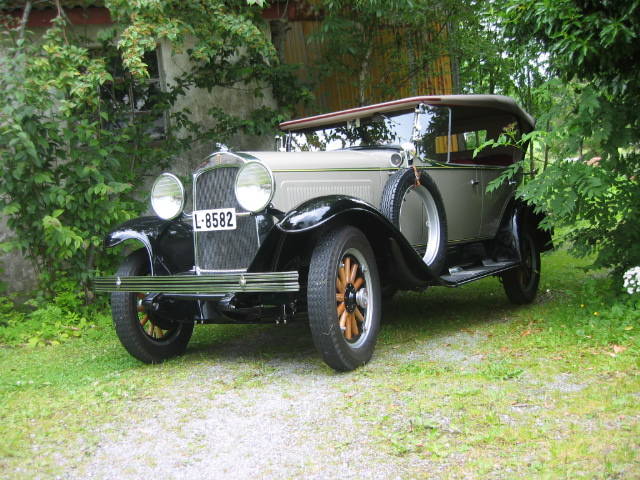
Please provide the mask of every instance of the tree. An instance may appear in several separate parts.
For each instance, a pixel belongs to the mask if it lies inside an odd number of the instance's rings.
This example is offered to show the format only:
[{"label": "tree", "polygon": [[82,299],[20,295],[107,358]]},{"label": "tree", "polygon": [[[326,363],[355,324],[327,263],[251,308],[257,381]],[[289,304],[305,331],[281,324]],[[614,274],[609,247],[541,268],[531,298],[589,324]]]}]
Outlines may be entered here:
[{"label": "tree", "polygon": [[410,1],[366,0],[351,1],[343,0],[318,0],[310,2],[322,16],[321,29],[311,38],[324,48],[325,55],[319,60],[317,68],[320,79],[339,74],[341,81],[350,83],[357,89],[359,104],[363,105],[379,99],[395,96],[399,88],[408,86],[414,95],[421,93],[417,86],[423,83],[426,77],[434,74],[430,70],[436,60],[451,53],[456,40],[455,32],[449,27],[458,22],[460,17],[468,13],[469,7],[466,2],[447,0],[414,0]]},{"label": "tree", "polygon": [[[203,138],[224,141],[237,130],[260,134],[275,126],[279,117],[297,101],[297,92],[289,70],[278,65],[273,47],[259,27],[259,1],[139,1],[109,0],[105,2],[115,21],[115,27],[101,34],[99,48],[88,48],[86,40],[74,34],[60,1],[56,0],[57,15],[51,27],[38,42],[28,35],[26,28],[31,3],[27,2],[20,23],[4,33],[5,54],[0,60],[0,159],[4,173],[0,179],[0,203],[16,238],[2,246],[5,250],[19,249],[36,264],[43,290],[51,291],[60,278],[69,277],[83,284],[88,299],[91,276],[109,259],[101,248],[102,237],[114,224],[136,215],[143,209],[143,195],[135,188],[143,184],[144,176],[168,164],[173,157],[191,146],[192,141]],[[242,86],[255,96],[272,82],[283,110],[256,109],[248,118],[240,119],[227,112],[211,111],[211,126],[207,130],[190,122],[187,112],[173,109],[176,100],[190,87]],[[153,51],[163,38],[187,52],[194,66],[164,92],[149,89],[145,52]],[[117,92],[143,91],[153,115],[143,116],[129,115],[134,105],[131,96]],[[172,128],[162,139],[150,134],[151,123],[162,115],[169,115]]]},{"label": "tree", "polygon": [[640,202],[640,185],[637,180],[640,173],[640,114],[637,108],[637,99],[640,92],[640,79],[635,68],[640,57],[640,1],[620,2],[613,0],[509,0],[505,12],[505,34],[533,52],[548,52],[550,70],[564,82],[566,90],[573,99],[565,116],[558,122],[565,144],[582,153],[586,144],[603,160],[590,163],[558,161],[526,185],[520,192],[522,196],[550,213],[549,224],[571,228],[567,236],[577,253],[583,255],[596,253],[595,267],[613,267],[616,272],[640,263],[640,220],[637,207]]}]

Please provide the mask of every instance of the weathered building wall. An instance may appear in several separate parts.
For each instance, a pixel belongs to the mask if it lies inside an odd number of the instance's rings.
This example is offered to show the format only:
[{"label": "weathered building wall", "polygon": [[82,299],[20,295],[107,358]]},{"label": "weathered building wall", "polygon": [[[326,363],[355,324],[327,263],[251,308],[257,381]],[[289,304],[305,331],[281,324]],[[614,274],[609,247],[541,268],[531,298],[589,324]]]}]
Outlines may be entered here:
[{"label": "weathered building wall", "polygon": [[[223,87],[212,88],[211,93],[205,89],[197,88],[189,89],[186,94],[178,99],[174,107],[175,111],[189,110],[189,119],[205,128],[212,127],[212,118],[208,112],[212,108],[217,107],[224,111],[239,117],[248,116],[251,111],[263,106],[277,108],[276,102],[269,87],[265,86],[262,92],[262,97],[256,98],[252,92],[253,88],[242,85],[237,85],[231,88]],[[161,80],[164,84],[165,88],[175,84],[176,80],[189,69],[189,60],[186,53],[178,53],[173,50],[169,42],[163,41],[160,45],[158,51],[158,57],[161,74]],[[216,150],[216,145],[212,142],[205,141],[194,145],[182,158],[176,160],[174,167],[179,174],[188,175],[197,166],[201,163],[206,156]],[[229,142],[227,146],[234,150],[274,150],[274,139],[270,136],[251,136],[237,133]]]},{"label": "weathered building wall", "polygon": [[[21,294],[25,295],[35,287],[35,271],[32,263],[23,257],[19,252],[16,251],[0,256],[0,279],[8,292]],[[8,240],[12,237],[12,233],[6,224],[6,217],[0,218],[0,243]]]},{"label": "weathered building wall", "polygon": [[[276,103],[269,88],[265,87],[262,98],[255,98],[249,90],[238,86],[233,88],[215,88],[210,92],[204,89],[193,88],[180,98],[174,108],[178,110],[186,109],[190,110],[190,119],[206,128],[211,119],[207,112],[212,107],[219,107],[238,116],[248,113],[252,110],[264,105],[276,108]],[[0,281],[4,282],[8,291],[26,294],[35,287],[35,272],[32,264],[17,251],[6,255],[0,255]],[[157,51],[161,82],[170,86],[188,67],[188,56],[183,53],[176,53],[168,42],[162,42]],[[205,157],[217,148],[211,141],[194,144],[191,150],[175,160],[170,169],[181,175],[188,175]],[[257,137],[237,134],[229,143],[229,147],[238,150],[248,149],[255,150],[265,149],[272,150],[275,140],[271,137]],[[90,40],[95,39],[99,31],[106,26],[100,25],[81,25],[74,27],[78,34]],[[12,232],[6,227],[6,218],[0,218],[0,241],[4,241],[12,236]],[[148,185],[141,190],[146,193],[158,172],[149,172],[146,180]],[[35,42],[44,33],[45,27],[32,28]]]}]

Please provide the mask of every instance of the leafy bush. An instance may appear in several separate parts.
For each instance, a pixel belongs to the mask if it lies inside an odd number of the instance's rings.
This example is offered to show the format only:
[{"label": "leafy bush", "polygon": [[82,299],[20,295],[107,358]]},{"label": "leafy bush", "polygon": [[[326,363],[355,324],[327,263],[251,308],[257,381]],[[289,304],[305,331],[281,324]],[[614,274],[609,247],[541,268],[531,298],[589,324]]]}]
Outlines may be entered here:
[{"label": "leafy bush", "polygon": [[640,184],[637,179],[640,169],[640,154],[629,154],[618,160],[610,160],[610,164],[605,167],[591,166],[581,162],[560,161],[551,165],[544,171],[519,189],[518,196],[536,205],[537,210],[548,212],[546,226],[569,227],[565,239],[571,247],[572,252],[582,257],[595,255],[594,266],[609,268],[617,275],[629,267],[640,263],[640,219],[637,208],[640,203]]},{"label": "leafy bush", "polygon": [[[0,297],[0,344],[37,346],[38,345],[55,345],[79,336],[96,325],[89,319],[95,318],[99,311],[96,306],[90,307],[85,306],[83,293],[78,291],[75,282],[67,280],[57,284],[53,289],[58,292],[52,299],[38,298],[27,301],[23,306],[19,307],[10,299],[6,297]],[[31,310],[26,309],[31,306]]]},{"label": "leafy bush", "polygon": [[[91,300],[90,281],[96,271],[107,267],[110,257],[101,250],[102,237],[114,226],[146,209],[145,194],[136,188],[146,184],[145,177],[166,167],[177,155],[202,143],[226,142],[236,132],[263,134],[273,128],[291,106],[305,97],[304,89],[297,88],[291,69],[279,66],[273,45],[258,26],[260,0],[237,2],[210,0],[199,2],[134,2],[111,0],[105,2],[115,22],[114,28],[103,30],[96,41],[83,39],[70,26],[61,6],[51,28],[37,42],[25,32],[25,21],[14,29],[4,29],[0,44],[0,163],[5,173],[0,179],[0,208],[16,238],[0,245],[3,251],[19,249],[36,264],[42,289],[51,297],[53,285],[61,275],[82,285],[87,300]],[[246,95],[260,96],[271,83],[279,108],[258,107],[243,120],[219,109],[209,110],[208,127],[192,123],[188,110],[174,108],[177,99],[193,88],[246,87]],[[162,92],[150,83],[145,53],[154,52],[161,40],[170,42],[176,50],[185,49],[192,66]],[[164,135],[151,134],[156,123],[166,121],[172,127]],[[147,114],[134,114],[142,101]]]}]

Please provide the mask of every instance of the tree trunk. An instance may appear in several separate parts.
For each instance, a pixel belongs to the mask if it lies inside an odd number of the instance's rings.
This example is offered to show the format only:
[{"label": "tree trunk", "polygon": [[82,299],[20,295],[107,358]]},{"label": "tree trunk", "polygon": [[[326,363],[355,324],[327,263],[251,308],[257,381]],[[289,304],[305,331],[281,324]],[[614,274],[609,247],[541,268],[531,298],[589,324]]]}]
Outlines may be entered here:
[{"label": "tree trunk", "polygon": [[[90,245],[87,252],[86,262],[85,267],[87,272],[93,271],[95,266],[95,249],[94,245]],[[90,282],[87,278],[83,282],[83,288],[84,292],[85,302],[88,305],[92,304],[95,298],[95,294],[91,288]]]},{"label": "tree trunk", "polygon": [[367,82],[369,75],[369,63],[372,53],[372,46],[371,41],[368,46],[364,57],[361,65],[358,82],[359,98],[359,102],[361,106],[366,105],[367,103],[366,88],[367,90]]},{"label": "tree trunk", "polygon": [[[546,170],[548,164],[549,154],[549,146],[547,142],[545,140],[544,155],[543,171]],[[547,119],[545,131],[549,132],[550,121],[551,120]]]},{"label": "tree trunk", "polygon": [[18,43],[24,40],[25,35],[30,13],[32,9],[32,2],[29,0],[25,2],[25,4],[20,22],[16,30],[18,35]]}]

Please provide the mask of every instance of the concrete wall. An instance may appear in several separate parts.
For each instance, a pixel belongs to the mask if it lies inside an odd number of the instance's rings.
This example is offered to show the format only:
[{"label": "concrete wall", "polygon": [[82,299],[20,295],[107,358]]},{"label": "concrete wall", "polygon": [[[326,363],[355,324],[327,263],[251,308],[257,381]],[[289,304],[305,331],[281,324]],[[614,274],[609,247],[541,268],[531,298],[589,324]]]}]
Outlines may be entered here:
[{"label": "concrete wall", "polygon": [[[23,257],[19,252],[15,251],[5,255],[0,256],[0,279],[7,288],[7,292],[16,293],[20,296],[25,296],[36,286],[35,277],[35,272],[33,264]],[[6,225],[6,218],[0,218],[0,243],[11,239],[12,233]]]},{"label": "concrete wall", "polygon": [[[243,85],[237,85],[231,88],[217,87],[210,92],[205,89],[193,88],[177,101],[174,109],[178,111],[185,109],[190,110],[190,120],[201,125],[205,128],[213,126],[208,111],[213,107],[217,107],[236,116],[248,115],[252,110],[265,106],[273,108],[277,106],[270,88],[265,86],[262,98],[253,97],[252,90]],[[174,51],[169,42],[163,41],[158,50],[159,68],[161,72],[161,80],[166,87],[175,84],[177,78],[186,72],[189,68],[188,56],[184,53],[178,53]],[[176,162],[174,166],[179,174],[188,175],[201,163],[206,156],[217,149],[213,142],[203,142],[193,146],[190,152]],[[274,150],[273,136],[259,137],[238,134],[231,139],[227,146],[233,150]]]}]

